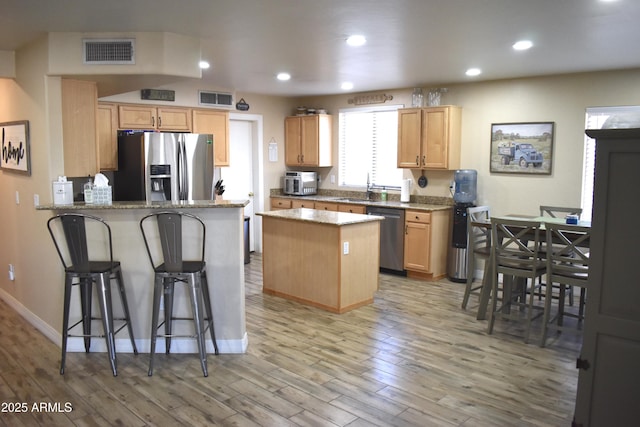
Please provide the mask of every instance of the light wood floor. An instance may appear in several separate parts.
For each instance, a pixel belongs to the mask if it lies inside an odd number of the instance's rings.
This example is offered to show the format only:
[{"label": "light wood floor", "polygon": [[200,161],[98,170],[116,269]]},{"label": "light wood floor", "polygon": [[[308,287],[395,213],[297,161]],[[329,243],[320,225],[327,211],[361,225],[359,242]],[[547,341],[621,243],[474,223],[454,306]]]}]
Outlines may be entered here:
[{"label": "light wood floor", "polygon": [[[119,375],[112,377],[105,353],[69,353],[65,376],[59,376],[59,346],[49,341],[0,300],[0,426],[167,426],[186,425],[287,426],[569,426],[573,415],[577,378],[575,363],[581,340],[569,334],[552,340],[546,348],[523,343],[522,332],[513,322],[497,321],[494,335],[486,335],[486,321],[475,321],[476,297],[472,297],[468,312],[460,309],[463,285],[444,280],[432,284],[384,274],[374,304],[342,315],[329,313],[261,293],[261,258],[254,254],[246,270],[246,317],[249,342],[246,355],[209,355],[209,378],[203,378],[196,355],[157,355],[153,378],[147,376],[148,355],[118,354]],[[12,403],[27,403],[27,413],[16,413]],[[42,412],[35,412],[32,404],[48,403],[51,407]],[[51,412],[59,404],[61,412]]]}]

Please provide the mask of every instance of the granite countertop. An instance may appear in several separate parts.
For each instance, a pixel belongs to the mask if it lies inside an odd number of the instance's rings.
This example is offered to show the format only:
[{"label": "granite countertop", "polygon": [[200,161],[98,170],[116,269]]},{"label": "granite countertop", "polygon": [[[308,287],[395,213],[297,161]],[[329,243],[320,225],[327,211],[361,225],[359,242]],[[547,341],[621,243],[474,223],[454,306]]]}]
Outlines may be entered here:
[{"label": "granite countertop", "polygon": [[70,205],[56,205],[52,204],[40,205],[35,208],[38,210],[116,210],[139,209],[183,209],[206,208],[243,208],[250,202],[247,200],[194,200],[196,201],[160,202],[132,201],[115,201],[110,204],[86,204],[83,202],[76,202]]},{"label": "granite countertop", "polygon": [[428,211],[449,210],[453,207],[452,203],[447,204],[442,202],[447,202],[446,198],[435,198],[437,203],[433,203],[429,198],[425,199],[426,203],[422,201],[401,202],[398,200],[389,200],[385,201],[377,200],[365,200],[364,198],[352,197],[345,197],[319,194],[303,196],[287,195],[272,191],[271,197],[275,197],[296,200],[308,200],[320,202],[348,203],[349,204],[369,206],[408,209]]},{"label": "granite countertop", "polygon": [[294,220],[340,226],[375,221],[380,221],[384,219],[382,216],[358,214],[343,212],[328,211],[304,208],[291,209],[263,212],[255,214],[265,217]]}]

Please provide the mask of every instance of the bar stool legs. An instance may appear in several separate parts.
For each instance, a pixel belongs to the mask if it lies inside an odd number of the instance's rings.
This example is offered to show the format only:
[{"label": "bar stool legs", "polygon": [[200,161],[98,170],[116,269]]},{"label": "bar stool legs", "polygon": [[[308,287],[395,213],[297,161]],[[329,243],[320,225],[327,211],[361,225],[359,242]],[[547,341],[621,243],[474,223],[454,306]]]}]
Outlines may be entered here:
[{"label": "bar stool legs", "polygon": [[[174,290],[176,281],[185,282],[189,289],[189,297],[193,318],[195,333],[193,337],[197,340],[199,358],[204,377],[208,377],[207,356],[205,335],[208,328],[215,350],[215,355],[219,354],[215,336],[214,326],[206,273],[202,272],[184,273],[176,274],[171,277],[156,276],[154,284],[154,294],[152,316],[152,323],[150,357],[148,375],[152,377],[156,345],[158,336],[164,336],[166,354],[170,354],[171,338],[175,336],[172,332],[172,324],[174,320],[189,320],[187,319],[173,317]],[[164,295],[164,309],[165,313],[164,324],[164,335],[158,335],[158,329],[163,325],[159,323],[160,301],[161,295]]]},{"label": "bar stool legs", "polygon": [[[138,354],[134,338],[121,270],[117,270],[114,278],[107,272],[100,274],[94,274],[95,279],[82,277],[76,285],[80,287],[81,309],[82,313],[81,320],[69,327],[70,302],[74,275],[68,274],[65,280],[62,338],[62,349],[60,375],[64,374],[68,341],[69,334],[69,330],[82,322],[84,345],[87,354],[90,350],[91,339],[92,303],[92,287],[96,279],[98,287],[98,301],[110,365],[113,375],[117,377],[117,364],[116,353],[114,320],[125,320],[134,353]],[[111,279],[117,280],[118,289],[124,313],[124,319],[114,319],[112,307]]]}]

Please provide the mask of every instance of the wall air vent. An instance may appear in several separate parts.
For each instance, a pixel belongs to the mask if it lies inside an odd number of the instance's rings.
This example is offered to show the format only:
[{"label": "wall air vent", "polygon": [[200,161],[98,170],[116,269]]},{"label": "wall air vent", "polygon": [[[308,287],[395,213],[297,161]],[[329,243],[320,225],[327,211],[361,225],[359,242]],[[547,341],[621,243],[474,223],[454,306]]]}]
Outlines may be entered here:
[{"label": "wall air vent", "polygon": [[218,107],[231,108],[233,105],[233,98],[232,94],[228,93],[215,92],[205,91],[199,91],[199,105],[213,106]]},{"label": "wall air vent", "polygon": [[135,64],[135,39],[83,39],[83,60],[85,64],[94,64],[98,65],[103,64]]}]

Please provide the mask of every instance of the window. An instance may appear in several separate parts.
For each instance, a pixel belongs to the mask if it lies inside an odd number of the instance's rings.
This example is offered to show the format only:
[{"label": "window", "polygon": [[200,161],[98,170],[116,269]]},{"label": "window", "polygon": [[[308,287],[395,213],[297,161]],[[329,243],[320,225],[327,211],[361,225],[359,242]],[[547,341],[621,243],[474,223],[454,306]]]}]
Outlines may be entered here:
[{"label": "window", "polygon": [[397,169],[397,151],[398,115],[397,111],[400,105],[390,106],[343,109],[339,111],[339,186],[366,187],[368,177],[371,184],[377,187],[400,188],[403,175],[402,169]]},{"label": "window", "polygon": [[[582,196],[581,206],[583,211],[580,219],[591,221],[592,217],[592,208],[594,184],[595,160],[595,140],[585,135],[585,143],[583,169]],[[620,107],[607,107],[587,108],[585,127],[587,129],[601,129],[607,120],[612,116],[623,117],[627,114],[638,114],[640,111],[640,107],[634,106],[624,106]]]}]

